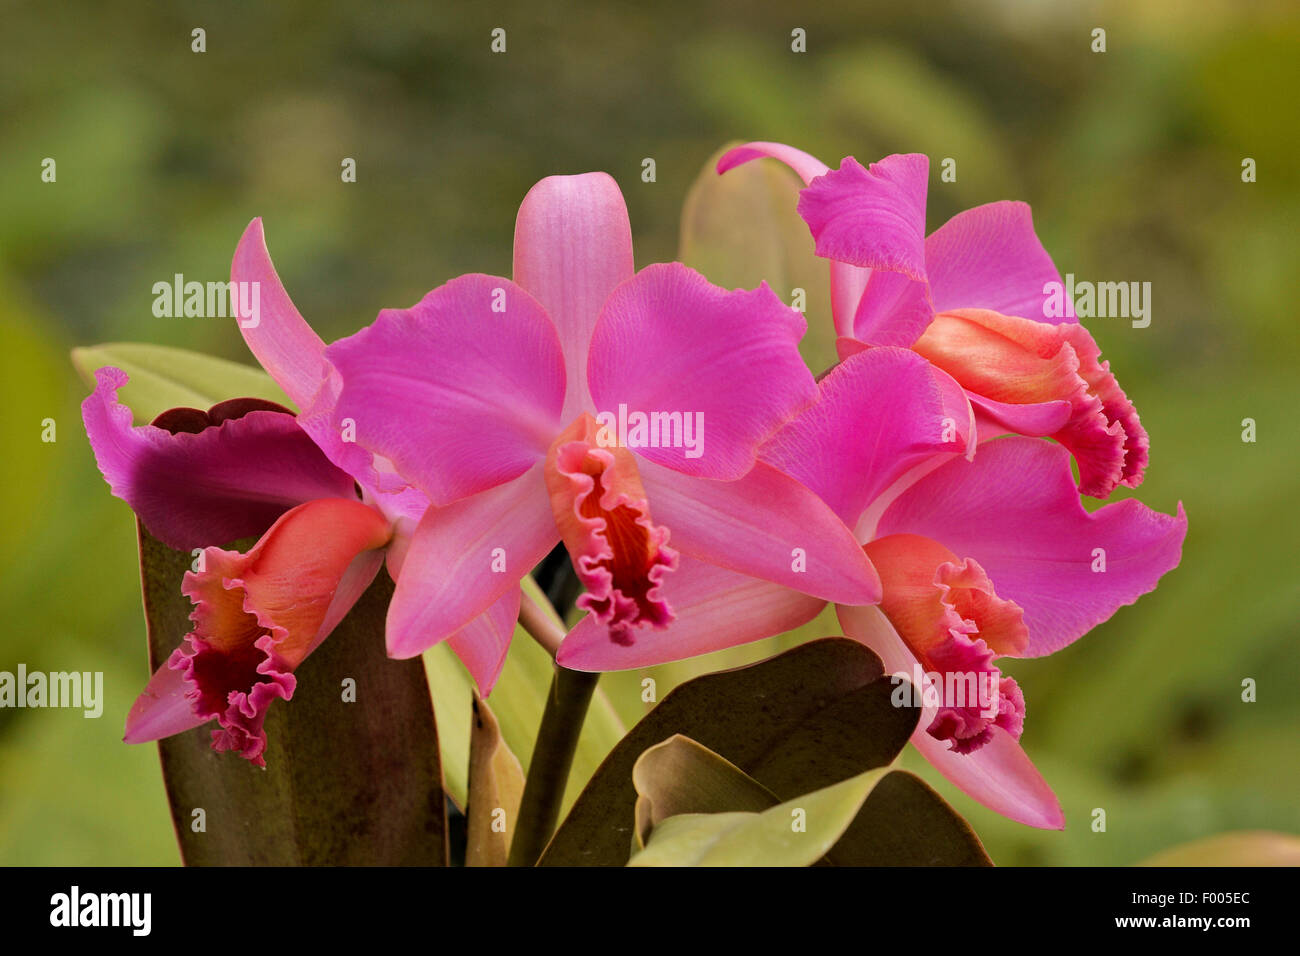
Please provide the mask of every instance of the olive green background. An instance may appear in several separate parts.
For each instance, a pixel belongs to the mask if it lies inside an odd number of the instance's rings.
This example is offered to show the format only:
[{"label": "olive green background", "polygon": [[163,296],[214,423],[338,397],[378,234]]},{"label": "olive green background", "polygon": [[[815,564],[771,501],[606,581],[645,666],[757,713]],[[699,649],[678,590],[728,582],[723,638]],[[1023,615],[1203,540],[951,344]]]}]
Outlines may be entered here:
[{"label": "olive green background", "polygon": [[[1028,698],[1025,744],[1067,809],[1065,833],[1041,833],[1001,820],[946,788],[1000,863],[1129,864],[1185,840],[1242,828],[1300,832],[1296,549],[1297,325],[1293,301],[1300,201],[1300,131],[1293,119],[1300,60],[1300,24],[1293,4],[973,2],[929,3],[713,4],[694,1],[649,5],[283,3],[5,3],[0,61],[0,430],[6,511],[0,530],[0,669],[104,671],[107,701],[99,721],[71,711],[0,710],[0,864],[133,864],[177,862],[154,748],[121,744],[122,718],[147,677],[132,515],[97,476],[76,409],[86,392],[66,358],[73,345],[148,340],[251,362],[232,321],[152,316],[152,284],[178,273],[199,281],[225,279],[235,243],[250,217],[262,215],[277,268],[300,309],[328,341],[466,271],[509,274],[514,211],[530,185],[547,174],[607,170],[625,190],[640,265],[677,257],[682,203],[708,158],[727,141],[768,138],[801,146],[831,163],[914,150],[957,159],[956,183],[931,182],[929,229],[964,207],[1001,198],[1026,199],[1057,266],[1081,279],[1153,283],[1151,327],[1105,318],[1088,323],[1152,435],[1151,467],[1139,497],[1167,513],[1183,500],[1191,522],[1182,565],[1152,594],[1051,659],[1009,664]],[[631,718],[640,709],[638,674],[605,679],[612,704]],[[824,354],[829,318],[812,307],[809,354]],[[492,28],[507,29],[507,53],[489,52]],[[808,53],[790,52],[792,28],[807,30]],[[190,52],[192,28],[207,29],[207,53]],[[1107,29],[1107,53],[1090,52],[1092,28]],[[357,183],[340,182],[342,158],[357,159]],[[57,183],[40,182],[42,158],[57,160]],[[1242,158],[1257,160],[1258,183],[1241,182]],[[1242,679],[1258,681],[1258,701],[1241,701]],[[57,442],[40,441],[44,418],[57,420]],[[1257,421],[1258,441],[1242,442],[1242,419]],[[641,181],[643,158],[656,159],[656,182]],[[1090,828],[1094,807],[1107,811],[1106,833]]]}]

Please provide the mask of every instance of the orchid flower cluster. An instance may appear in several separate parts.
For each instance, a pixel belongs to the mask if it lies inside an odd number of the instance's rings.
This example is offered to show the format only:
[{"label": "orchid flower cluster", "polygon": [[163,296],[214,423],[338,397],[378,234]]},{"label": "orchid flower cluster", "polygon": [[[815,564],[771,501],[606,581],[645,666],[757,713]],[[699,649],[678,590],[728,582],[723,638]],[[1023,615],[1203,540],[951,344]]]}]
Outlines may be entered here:
[{"label": "orchid flower cluster", "polygon": [[615,181],[603,173],[545,178],[530,190],[517,213],[512,278],[470,273],[443,283],[410,308],[381,310],[372,324],[327,346],[296,309],[271,263],[260,219],[249,224],[234,252],[231,287],[257,283],[260,313],[237,316],[247,347],[298,409],[240,397],[205,410],[175,409],[139,427],[117,396],[127,373],[102,367],[82,414],[103,477],[161,543],[199,556],[179,587],[192,603],[191,626],[128,714],[125,741],[141,744],[213,723],[212,746],[260,765],[276,757],[263,725],[269,708],[294,696],[297,668],[323,642],[382,571],[396,583],[386,621],[387,655],[409,659],[447,641],[486,699],[501,673],[521,609],[521,580],[561,543],[584,590],[554,661],[571,672],[637,670],[767,638],[803,626],[833,604],[843,634],[878,654],[886,672],[907,675],[921,710],[910,742],[945,777],[980,804],[1031,827],[1064,827],[1061,805],[1021,746],[1027,699],[1005,664],[1057,652],[1147,592],[1179,562],[1187,522],[1128,499],[1086,510],[1081,500],[1139,486],[1148,464],[1149,437],[1091,335],[1073,316],[1047,316],[1047,290],[1061,279],[1022,202],[996,202],[966,210],[926,236],[927,157],[895,154],[865,167],[849,156],[835,169],[792,147],[757,141],[724,154],[717,173],[765,156],[785,163],[805,182],[796,206],[828,271],[839,362],[818,379],[798,353],[807,322],[768,287],[728,291],[680,262],[635,267],[628,212]]}]

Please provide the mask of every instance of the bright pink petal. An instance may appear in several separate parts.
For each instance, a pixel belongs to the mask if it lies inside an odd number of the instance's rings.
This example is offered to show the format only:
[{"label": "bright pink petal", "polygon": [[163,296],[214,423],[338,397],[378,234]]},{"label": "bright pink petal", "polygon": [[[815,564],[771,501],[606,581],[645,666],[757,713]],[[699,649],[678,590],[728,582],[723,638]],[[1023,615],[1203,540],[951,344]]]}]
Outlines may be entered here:
[{"label": "bright pink petal", "polygon": [[830,169],[826,164],[805,152],[783,144],[772,142],[755,141],[731,149],[718,160],[716,167],[718,173],[723,174],[731,169],[755,159],[764,158],[776,159],[793,169],[808,186],[814,179],[827,173]]},{"label": "bright pink petal", "polygon": [[187,731],[208,722],[213,717],[196,714],[189,696],[191,688],[182,672],[174,669],[166,661],[156,671],[129,711],[125,726],[124,743],[138,744],[157,740]]},{"label": "bright pink petal", "polygon": [[451,649],[464,664],[475,681],[481,696],[486,697],[490,694],[504,666],[519,614],[521,595],[519,587],[514,587],[461,630],[447,639]]},{"label": "bright pink petal", "polygon": [[795,478],[822,498],[849,527],[854,527],[867,506],[899,477],[929,457],[966,454],[970,450],[974,424],[970,407],[958,384],[910,350],[892,348],[874,348],[849,356],[821,380],[819,401],[797,417],[762,448],[761,457]]},{"label": "bright pink petal", "polygon": [[[1064,817],[1059,802],[1018,742],[1000,728],[995,728],[989,742],[971,753],[963,754],[950,749],[949,744],[930,735],[928,731],[938,708],[924,706],[911,741],[928,761],[956,786],[981,804],[1017,822],[1045,829],[1063,829]],[[845,634],[867,645],[881,657],[886,673],[905,675],[909,681],[915,681],[920,664],[877,607],[838,607],[837,611]]]},{"label": "bright pink petal", "polygon": [[1178,565],[1187,522],[1181,504],[1175,517],[1161,514],[1130,498],[1089,513],[1083,509],[1072,479],[1068,452],[1058,444],[1011,436],[981,445],[973,462],[954,460],[918,481],[886,510],[876,530],[879,536],[897,533],[919,534],[937,540],[961,558],[974,558],[987,572],[1001,596],[1023,607],[1031,641],[1024,656],[1043,656],[1061,648],[1154,588],[1162,575]]},{"label": "bright pink petal", "polygon": [[463,629],[508,593],[541,559],[559,539],[542,473],[543,463],[539,462],[522,475],[500,486],[440,508],[430,508],[416,529],[404,559],[387,620],[388,654],[396,658],[412,657]]},{"label": "bright pink petal", "polygon": [[1050,436],[1061,430],[1068,422],[1073,412],[1070,402],[1061,400],[1027,404],[1015,404],[999,402],[969,391],[968,396],[975,410],[981,441],[1007,434],[1035,437]]},{"label": "bright pink petal", "polygon": [[670,528],[673,546],[682,553],[729,570],[781,584],[817,598],[852,604],[868,604],[880,599],[879,579],[850,530],[817,495],[777,468],[760,461],[747,475],[731,482],[692,477],[642,459],[641,475],[654,521]]},{"label": "bright pink petal", "polygon": [[505,278],[476,274],[458,277],[430,293],[411,309],[382,311],[372,326],[330,345],[325,353],[341,375],[342,387],[333,413],[336,429],[355,421],[355,444],[388,460],[401,477],[424,492],[435,505],[443,505],[517,478],[542,457],[558,431],[565,386],[564,360],[555,330],[542,307],[525,291]]},{"label": "bright pink petal", "polygon": [[622,416],[642,415],[648,423],[646,443],[639,442],[629,426],[626,445],[645,458],[687,474],[725,480],[740,477],[753,465],[758,444],[817,397],[816,384],[796,348],[807,326],[801,314],[783,304],[765,283],[754,291],[726,291],[710,284],[701,274],[679,263],[652,265],[618,288],[606,304],[593,336],[587,377],[601,424],[618,424]]},{"label": "bright pink petal", "polygon": [[924,247],[934,311],[981,307],[1005,314],[1058,324],[1078,321],[1073,317],[1046,316],[1044,307],[1049,298],[1047,283],[1062,284],[1061,276],[1034,231],[1030,206],[1021,202],[1003,201],[977,206],[956,215],[927,238]]},{"label": "bright pink petal", "polygon": [[819,256],[864,267],[902,273],[915,280],[926,279],[925,234],[925,214],[928,183],[928,158],[923,154],[893,154],[865,168],[852,157],[846,157],[838,170],[831,171],[811,183],[800,195],[798,210],[812,231]]},{"label": "bright pink petal", "polygon": [[563,350],[567,387],[562,419],[566,422],[591,409],[587,386],[587,355],[592,333],[603,304],[618,284],[634,275],[631,229],[624,200],[616,182],[604,172],[570,176],[550,176],[534,185],[521,204],[516,223],[514,246],[514,280],[540,302],[555,324]]},{"label": "bright pink petal", "polygon": [[[782,144],[770,142],[752,142],[728,151],[717,162],[717,173],[722,174],[737,166],[759,158],[773,158],[789,166],[808,185],[816,178],[827,173],[829,166],[803,151]],[[830,264],[832,311],[835,326],[841,335],[850,335],[853,330],[853,318],[872,270],[833,260]]]},{"label": "bright pink petal", "polygon": [[664,598],[673,609],[675,617],[665,630],[637,632],[631,644],[617,640],[595,615],[586,615],[566,636],[557,655],[557,662],[570,669],[599,672],[645,667],[679,660],[766,638],[799,627],[813,619],[825,606],[825,602],[786,587],[720,568],[682,555],[676,572],[667,576],[663,588]]},{"label": "bright pink petal", "polygon": [[850,332],[855,339],[871,345],[909,347],[925,330],[933,318],[934,312],[930,299],[929,288],[927,282],[915,280],[900,272],[873,270],[854,311]]},{"label": "bright pink petal", "polygon": [[[133,427],[131,410],[117,401],[116,393],[129,379],[120,369],[105,367],[96,371],[96,389],[82,404],[83,419],[98,466],[115,495],[128,503],[153,535],[171,547],[185,550],[262,533],[290,508],[312,499],[356,497],[352,478],[330,463],[288,412],[257,401],[253,410],[234,418],[222,418],[224,402],[210,413],[184,409],[183,432],[153,425]],[[165,415],[179,422],[182,410]]]},{"label": "bright pink petal", "polygon": [[[239,326],[247,344],[259,362],[301,410],[308,407],[327,374],[328,367],[323,355],[325,345],[299,313],[283,286],[274,268],[266,246],[261,218],[254,218],[246,229],[237,246],[231,268],[232,297]],[[238,286],[245,283],[246,291],[241,293]]]}]

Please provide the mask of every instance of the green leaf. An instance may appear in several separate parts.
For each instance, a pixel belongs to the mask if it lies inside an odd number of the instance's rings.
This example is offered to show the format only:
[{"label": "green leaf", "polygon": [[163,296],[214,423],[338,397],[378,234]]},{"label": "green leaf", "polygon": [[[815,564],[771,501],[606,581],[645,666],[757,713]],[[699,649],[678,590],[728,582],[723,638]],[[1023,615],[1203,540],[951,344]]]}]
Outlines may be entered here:
[{"label": "green leaf", "polygon": [[729,811],[763,811],[779,803],[779,799],[766,788],[722,757],[688,737],[679,734],[646,750],[633,767],[633,783],[638,795],[635,807],[637,849],[643,848],[652,829],[667,818],[685,814],[714,813]]},{"label": "green leaf", "polygon": [[472,678],[446,642],[442,642],[425,652],[422,657],[436,717],[445,790],[449,798],[461,809],[468,807],[468,776],[473,718],[472,708],[475,692]]},{"label": "green leaf", "polygon": [[[447,849],[445,812],[436,728],[424,671],[419,661],[392,661],[384,653],[384,620],[393,589],[382,572],[350,613],[297,671],[298,684],[292,700],[275,704],[268,710],[265,771],[234,755],[211,750],[211,724],[159,741],[163,773],[182,856],[187,865],[445,865]],[[190,629],[191,604],[179,587],[192,555],[162,546],[139,525],[141,568],[151,670],[163,663]],[[343,701],[343,679],[356,680],[356,702]],[[203,831],[195,831],[196,810],[203,809]]]},{"label": "green leaf", "polygon": [[962,817],[920,778],[906,771],[897,770],[877,784],[859,813],[826,856],[828,864],[848,866],[991,866],[992,862],[975,832]]},{"label": "green leaf", "polygon": [[795,208],[802,182],[788,167],[773,161],[755,161],[718,175],[715,162],[734,142],[709,158],[689,190],[682,213],[679,259],[709,277],[710,281],[726,288],[755,288],[764,280],[786,304],[793,304],[794,288],[804,289],[804,310],[810,327],[800,350],[813,369],[825,368],[836,361],[830,304],[828,263],[815,255],[812,236]]},{"label": "green leaf", "polygon": [[104,366],[117,366],[129,375],[130,381],[119,393],[120,401],[131,407],[136,424],[149,423],[162,412],[175,407],[192,407],[204,409],[227,399],[242,397],[262,398],[293,408],[292,404],[282,390],[262,369],[179,348],[139,343],[111,343],[72,349],[72,362],[86,383],[93,387],[95,370]]},{"label": "green leaf", "polygon": [[1248,831],[1221,834],[1166,849],[1137,864],[1141,866],[1188,867],[1300,866],[1300,837],[1289,834],[1265,831]]},{"label": "green leaf", "polygon": [[[505,744],[492,711],[475,693],[473,697],[473,724],[469,762],[469,801],[467,813],[467,839],[466,866],[505,866],[525,782],[523,770],[518,760]],[[493,830],[498,813],[503,814],[504,829]]]},{"label": "green leaf", "polygon": [[636,793],[632,776],[634,764],[645,750],[676,734],[684,734],[724,757],[783,799],[890,763],[906,743],[917,721],[917,710],[892,706],[893,686],[876,655],[860,643],[839,637],[810,642],[750,666],[697,678],[673,690],[619,742],[579,796],[539,863],[543,865],[624,865],[633,836]]},{"label": "green leaf", "polygon": [[[900,770],[880,781],[821,862],[831,865],[859,866],[992,865],[977,836],[960,816],[918,777]],[[637,792],[635,850],[644,847],[654,828],[667,818],[685,814],[765,811],[781,802],[775,794],[724,758],[681,734],[643,752],[632,772]]]},{"label": "green leaf", "polygon": [[850,825],[876,785],[891,772],[883,766],[759,812],[733,812],[713,814],[687,814],[667,819],[653,830],[646,848],[630,859],[629,866],[810,866],[826,854]]}]

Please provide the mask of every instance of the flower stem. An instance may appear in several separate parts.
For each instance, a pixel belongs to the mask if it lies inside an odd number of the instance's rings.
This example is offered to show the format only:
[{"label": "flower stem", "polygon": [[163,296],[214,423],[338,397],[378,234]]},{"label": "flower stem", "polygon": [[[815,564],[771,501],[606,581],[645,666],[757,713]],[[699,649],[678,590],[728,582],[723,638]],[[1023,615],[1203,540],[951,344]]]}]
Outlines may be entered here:
[{"label": "flower stem", "polygon": [[519,624],[554,659],[566,632],[558,611],[553,607],[543,591],[529,576],[521,581],[522,591],[519,618]]},{"label": "flower stem", "polygon": [[566,669],[557,665],[531,759],[508,859],[508,866],[532,866],[537,862],[555,830],[567,781],[584,720],[600,675]]}]

